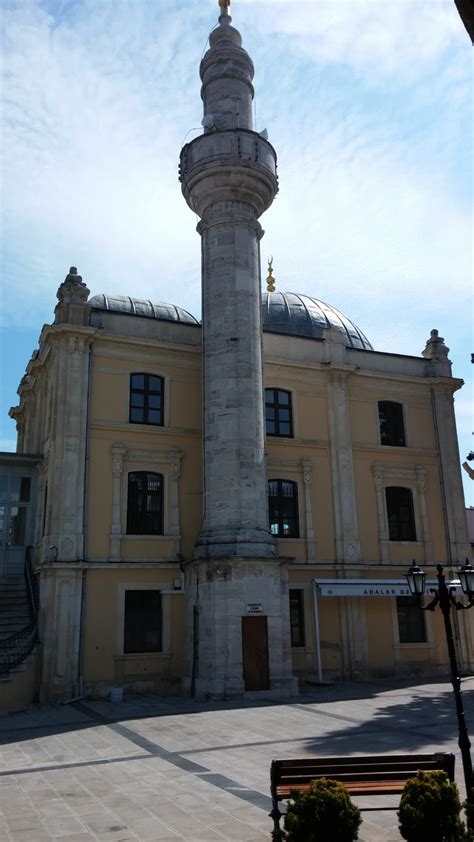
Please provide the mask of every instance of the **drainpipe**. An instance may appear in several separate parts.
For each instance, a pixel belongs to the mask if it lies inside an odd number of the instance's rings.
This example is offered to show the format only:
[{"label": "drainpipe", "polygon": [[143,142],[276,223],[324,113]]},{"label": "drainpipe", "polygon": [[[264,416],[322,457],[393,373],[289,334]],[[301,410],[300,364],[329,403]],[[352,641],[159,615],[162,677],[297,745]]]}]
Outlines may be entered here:
[{"label": "drainpipe", "polygon": [[317,664],[318,680],[321,685],[323,683],[322,670],[321,645],[320,640],[320,634],[319,615],[318,606],[317,583],[313,578],[312,583],[314,616],[315,636],[315,644]]},{"label": "drainpipe", "polygon": [[195,568],[196,582],[196,590],[195,603],[193,607],[193,643],[192,662],[191,677],[190,694],[193,699],[195,696],[195,691],[196,679],[198,671],[198,661],[199,655],[198,651],[199,643],[199,570],[197,564]]}]

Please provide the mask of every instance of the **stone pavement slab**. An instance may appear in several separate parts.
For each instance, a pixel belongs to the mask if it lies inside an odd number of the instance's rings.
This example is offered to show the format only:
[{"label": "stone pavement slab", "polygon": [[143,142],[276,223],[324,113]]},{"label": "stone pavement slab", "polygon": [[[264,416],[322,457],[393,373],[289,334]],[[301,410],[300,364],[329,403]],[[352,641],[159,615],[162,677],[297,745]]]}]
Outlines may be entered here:
[{"label": "stone pavement slab", "polygon": [[[0,838],[6,842],[42,842],[46,840],[147,840],[201,842],[230,839],[239,842],[269,842],[271,833],[269,779],[271,759],[294,756],[443,751],[457,751],[457,728],[451,684],[441,681],[416,685],[354,684],[304,688],[299,698],[277,703],[263,696],[257,701],[200,703],[184,699],[134,695],[120,704],[84,700],[70,705],[33,707],[24,712],[0,717]],[[359,842],[399,842],[396,811],[364,812]],[[463,689],[468,725],[474,714],[474,683],[466,679]],[[462,764],[457,756],[456,777],[462,791]],[[359,806],[375,806],[377,799],[359,799]],[[383,804],[397,806],[396,796],[385,797]]]}]

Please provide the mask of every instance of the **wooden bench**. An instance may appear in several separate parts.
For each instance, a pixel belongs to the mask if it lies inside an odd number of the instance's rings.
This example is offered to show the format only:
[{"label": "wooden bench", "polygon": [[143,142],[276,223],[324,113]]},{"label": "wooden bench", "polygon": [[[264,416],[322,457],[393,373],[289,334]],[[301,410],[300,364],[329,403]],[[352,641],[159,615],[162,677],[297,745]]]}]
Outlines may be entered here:
[{"label": "wooden bench", "polygon": [[[273,818],[275,830],[278,830],[281,816],[278,805],[278,801],[290,798],[292,789],[302,792],[309,790],[311,781],[325,777],[342,782],[351,796],[401,794],[407,780],[415,775],[420,770],[442,770],[446,772],[450,781],[454,781],[455,755],[446,753],[433,754],[389,755],[376,755],[351,757],[310,758],[277,760],[273,760],[271,766],[271,783],[272,811],[269,815]],[[365,810],[397,809],[397,807],[379,807],[361,808]]]}]

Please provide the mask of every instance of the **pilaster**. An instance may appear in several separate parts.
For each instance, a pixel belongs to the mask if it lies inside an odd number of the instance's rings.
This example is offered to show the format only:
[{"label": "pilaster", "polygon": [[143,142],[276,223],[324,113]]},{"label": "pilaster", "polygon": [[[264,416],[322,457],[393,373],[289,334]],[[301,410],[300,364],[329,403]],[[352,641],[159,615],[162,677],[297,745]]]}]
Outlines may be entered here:
[{"label": "pilaster", "polygon": [[301,462],[304,492],[305,515],[306,529],[307,559],[309,562],[317,559],[317,552],[313,522],[312,491],[312,460],[307,457],[302,457]]},{"label": "pilaster", "polygon": [[335,366],[331,364],[327,381],[329,416],[329,425],[335,520],[336,542],[336,558],[338,562],[355,563],[360,560],[360,544],[358,530],[357,511],[352,454],[352,443],[348,388],[348,381],[355,371],[351,366]]},{"label": "pilaster", "polygon": [[454,408],[454,392],[462,386],[462,381],[441,378],[432,381],[431,389],[433,417],[438,442],[438,454],[440,469],[441,491],[443,497],[448,563],[455,565],[464,563],[465,559],[471,556],[467,527],[464,495],[460,467],[461,462],[459,453]]},{"label": "pilaster", "polygon": [[433,564],[433,556],[431,536],[430,532],[426,498],[426,471],[421,465],[415,465],[416,482],[420,506],[420,510],[422,534],[421,536],[424,546],[425,563],[429,564]]},{"label": "pilaster", "polygon": [[59,701],[78,696],[80,692],[80,635],[84,566],[80,564],[44,564],[40,569],[40,625],[39,632],[42,643],[42,678],[40,690],[40,699],[42,703]]},{"label": "pilaster", "polygon": [[112,513],[110,543],[110,555],[109,557],[111,561],[121,561],[122,518],[121,509],[123,461],[128,449],[121,443],[114,443],[112,447],[112,465],[113,487]]},{"label": "pilaster", "polygon": [[87,419],[89,376],[89,358],[90,348],[95,332],[85,328],[68,329],[62,326],[54,331],[51,340],[55,346],[55,382],[54,386],[56,409],[51,437],[48,485],[50,495],[57,503],[51,510],[49,521],[48,546],[53,545],[57,550],[57,560],[70,561],[82,560],[85,554],[84,539],[84,528],[85,465],[87,438]]}]

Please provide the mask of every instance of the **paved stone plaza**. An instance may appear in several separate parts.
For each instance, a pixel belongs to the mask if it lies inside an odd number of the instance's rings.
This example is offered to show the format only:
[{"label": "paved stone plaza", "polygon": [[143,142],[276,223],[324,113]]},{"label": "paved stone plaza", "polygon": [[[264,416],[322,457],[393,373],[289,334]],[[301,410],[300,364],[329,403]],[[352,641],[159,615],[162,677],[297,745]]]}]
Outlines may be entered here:
[{"label": "paved stone plaza", "polygon": [[[40,707],[0,717],[0,839],[18,842],[43,842],[64,837],[70,842],[97,840],[182,840],[189,842],[220,840],[251,842],[271,839],[269,769],[272,758],[387,752],[457,750],[454,706],[449,683],[440,682],[410,686],[379,684],[345,684],[304,690],[298,699],[279,704],[266,700],[242,703],[197,703],[180,699],[161,700],[150,696],[136,696],[120,704],[86,701],[58,707]],[[399,840],[395,812],[363,813],[360,842]],[[474,680],[466,680],[463,687],[469,726],[474,718]],[[456,763],[456,778],[462,784],[462,766],[458,755]]]}]

